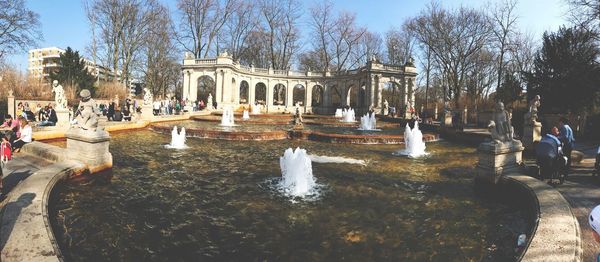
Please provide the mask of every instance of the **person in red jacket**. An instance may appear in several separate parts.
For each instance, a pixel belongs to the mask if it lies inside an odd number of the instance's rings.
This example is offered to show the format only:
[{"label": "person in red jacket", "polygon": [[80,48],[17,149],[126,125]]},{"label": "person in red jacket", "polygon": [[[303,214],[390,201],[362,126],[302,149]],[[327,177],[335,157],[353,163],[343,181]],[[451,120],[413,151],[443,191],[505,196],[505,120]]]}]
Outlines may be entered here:
[{"label": "person in red jacket", "polygon": [[11,145],[8,138],[9,137],[3,136],[0,145],[0,160],[4,163],[5,163],[10,160],[11,160]]}]

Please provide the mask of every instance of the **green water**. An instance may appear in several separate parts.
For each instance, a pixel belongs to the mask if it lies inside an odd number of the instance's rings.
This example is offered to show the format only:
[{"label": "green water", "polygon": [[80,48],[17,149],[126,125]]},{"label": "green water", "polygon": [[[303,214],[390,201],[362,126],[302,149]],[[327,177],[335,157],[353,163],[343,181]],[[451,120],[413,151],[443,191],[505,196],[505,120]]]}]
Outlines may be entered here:
[{"label": "green water", "polygon": [[[53,228],[65,257],[71,261],[336,261],[450,261],[513,260],[515,255],[513,250],[517,235],[528,230],[523,214],[514,208],[479,198],[475,195],[471,176],[448,171],[473,166],[476,160],[475,150],[443,142],[429,143],[427,150],[432,155],[419,161],[391,155],[401,147],[397,145],[341,145],[293,140],[252,142],[188,139],[189,150],[173,150],[162,148],[170,142],[170,136],[144,130],[113,135],[111,145],[114,162],[111,180],[98,178],[88,182],[70,182],[60,185],[55,192],[51,208]],[[281,195],[272,187],[273,179],[280,176],[279,158],[287,147],[305,147],[309,154],[347,157],[366,160],[367,166],[329,163],[325,164],[313,163],[313,173],[322,187],[321,194],[315,201],[294,201]]]}]

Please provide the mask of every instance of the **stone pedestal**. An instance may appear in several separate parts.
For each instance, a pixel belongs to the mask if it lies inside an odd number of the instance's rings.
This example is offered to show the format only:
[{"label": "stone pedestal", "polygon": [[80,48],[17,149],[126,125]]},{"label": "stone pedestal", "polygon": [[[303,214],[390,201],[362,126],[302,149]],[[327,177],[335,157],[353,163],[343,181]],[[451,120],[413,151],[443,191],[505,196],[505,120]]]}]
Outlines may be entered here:
[{"label": "stone pedestal", "polygon": [[104,130],[92,131],[94,130],[84,130],[80,128],[70,128],[65,134],[67,141],[67,149],[66,151],[69,159],[79,161],[85,164],[89,167],[91,173],[93,173],[112,168],[112,155],[109,151],[110,134]]},{"label": "stone pedestal", "polygon": [[534,142],[537,142],[541,140],[541,128],[542,126],[540,122],[529,122],[524,124],[523,131],[523,140],[522,138],[523,146],[528,150],[533,150],[534,148],[533,149]]},{"label": "stone pedestal", "polygon": [[514,140],[511,142],[505,142],[497,143],[490,141],[481,143],[478,148],[478,154],[479,160],[476,168],[478,177],[491,181],[489,182],[497,183],[502,175],[521,170],[522,160],[522,152],[524,148],[519,140]]},{"label": "stone pedestal", "polygon": [[56,109],[57,120],[58,120],[56,124],[57,127],[69,127],[70,125],[70,120],[69,111],[66,109]]},{"label": "stone pedestal", "polygon": [[152,105],[142,105],[141,114],[140,118],[142,119],[140,120],[152,120],[154,116],[153,113],[153,109]]},{"label": "stone pedestal", "polygon": [[450,112],[444,112],[443,115],[442,124],[445,126],[452,126],[452,113]]},{"label": "stone pedestal", "polygon": [[15,120],[17,117],[15,114],[15,97],[12,92],[12,90],[9,90],[9,93],[7,97],[7,113],[11,115]]}]

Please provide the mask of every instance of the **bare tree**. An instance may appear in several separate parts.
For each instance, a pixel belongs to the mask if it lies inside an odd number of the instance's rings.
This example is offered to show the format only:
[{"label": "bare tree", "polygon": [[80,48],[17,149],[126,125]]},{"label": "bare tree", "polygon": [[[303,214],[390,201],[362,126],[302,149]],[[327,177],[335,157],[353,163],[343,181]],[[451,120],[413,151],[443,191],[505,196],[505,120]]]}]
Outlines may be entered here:
[{"label": "bare tree", "polygon": [[[146,40],[146,35],[155,24],[157,19],[164,13],[163,8],[156,0],[88,0],[85,5],[87,15],[94,32],[99,31],[99,41],[94,40],[93,52],[99,54],[107,64],[111,65],[113,72],[120,72],[122,82],[127,83],[134,67],[133,63],[138,59]],[[116,77],[113,81],[117,81]]]},{"label": "bare tree", "polygon": [[[570,16],[570,19],[575,25],[582,26],[593,32],[598,33],[598,26],[600,26],[600,1],[594,0],[566,0],[570,8],[569,12]],[[598,34],[595,34],[596,38],[598,38]]]},{"label": "bare tree", "polygon": [[349,69],[351,65],[348,65],[351,55],[355,50],[361,39],[366,32],[366,28],[356,26],[356,14],[347,12],[343,12],[335,19],[334,26],[329,34],[329,36],[332,46],[333,51],[332,62],[337,72]]},{"label": "bare tree", "polygon": [[402,27],[401,29],[393,28],[387,31],[385,35],[385,42],[387,53],[387,62],[393,64],[403,64],[413,55],[413,51],[415,43],[415,39],[414,38],[409,31]]},{"label": "bare tree", "polygon": [[494,6],[491,10],[489,17],[491,21],[491,25],[494,45],[498,52],[497,61],[497,84],[496,88],[500,88],[506,64],[505,57],[508,52],[511,38],[515,32],[517,24],[517,17],[515,13],[516,6],[518,2],[517,0],[503,0],[502,2]]},{"label": "bare tree", "polygon": [[251,34],[251,32],[258,24],[257,8],[254,2],[248,1],[243,2],[239,2],[239,6],[235,7],[233,12],[225,25],[225,30],[227,35],[224,40],[226,46],[230,52],[234,60],[239,60],[248,64],[247,60],[243,56],[247,47],[248,47],[247,42],[248,38]]},{"label": "bare tree", "polygon": [[270,65],[275,69],[285,70],[289,68],[291,64],[291,60],[298,50],[299,31],[297,23],[300,17],[301,7],[300,3],[295,0],[285,0],[281,1],[269,0],[261,0],[259,3],[260,14],[261,13],[268,42],[268,48],[270,59]]},{"label": "bare tree", "polygon": [[[311,38],[313,43],[313,50],[303,55],[304,62],[318,68],[313,68],[325,72],[329,69],[331,60],[329,40],[329,36],[334,25],[333,16],[333,3],[330,1],[325,1],[320,4],[318,4],[310,8],[310,16]],[[312,56],[312,59],[307,59]]]},{"label": "bare tree", "polygon": [[383,41],[380,35],[377,33],[366,30],[360,39],[360,40],[354,49],[352,54],[351,63],[348,64],[347,69],[355,68],[365,64],[366,61],[372,57],[376,57],[381,58],[382,52]]},{"label": "bare tree", "polygon": [[5,55],[11,53],[19,51],[25,51],[30,47],[35,46],[37,42],[42,39],[42,34],[40,30],[41,26],[39,20],[39,15],[27,8],[24,0],[0,0],[0,61],[2,61]]},{"label": "bare tree", "polygon": [[179,32],[177,39],[184,49],[192,53],[196,58],[207,57],[211,51],[215,51],[219,48],[212,49],[214,44],[218,42],[216,38],[220,37],[221,29],[230,16],[234,11],[234,7],[238,5],[237,0],[226,0],[222,1],[216,0],[179,0],[177,6],[181,15],[181,20],[179,24]]},{"label": "bare tree", "polygon": [[455,101],[455,105],[457,108],[462,90],[463,91],[467,74],[473,65],[473,57],[488,43],[490,32],[490,27],[486,17],[482,12],[472,9],[461,7],[455,10],[446,10],[439,7],[436,3],[432,3],[427,10],[414,19],[410,21],[407,27],[415,36],[422,45],[429,48],[442,69],[444,79],[448,86],[447,93],[448,97],[452,96]]},{"label": "bare tree", "polygon": [[178,55],[173,41],[172,22],[170,15],[167,9],[163,7],[157,10],[158,18],[155,19],[145,39],[146,46],[144,46],[145,53],[144,66],[144,77],[146,85],[152,93],[156,96],[160,94],[164,97],[171,86],[175,84],[180,76],[180,67],[176,61]]}]

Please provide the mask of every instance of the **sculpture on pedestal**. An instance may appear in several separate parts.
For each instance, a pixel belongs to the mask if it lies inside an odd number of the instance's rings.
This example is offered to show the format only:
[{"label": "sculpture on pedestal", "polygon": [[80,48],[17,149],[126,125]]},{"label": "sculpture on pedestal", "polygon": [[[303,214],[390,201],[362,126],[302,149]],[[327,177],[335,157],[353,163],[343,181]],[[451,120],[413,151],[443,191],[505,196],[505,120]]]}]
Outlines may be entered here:
[{"label": "sculpture on pedestal", "polygon": [[143,104],[146,105],[151,105],[153,101],[153,96],[152,94],[148,88],[144,88],[144,99]]},{"label": "sculpture on pedestal", "polygon": [[528,111],[525,115],[525,123],[536,123],[538,119],[538,109],[541,104],[540,101],[540,97],[541,96],[537,95],[529,102]]},{"label": "sculpture on pedestal", "polygon": [[510,142],[514,141],[513,134],[514,136],[514,130],[512,126],[511,121],[509,114],[505,109],[503,103],[499,101],[496,105],[493,115],[492,119],[488,125],[488,128],[491,134],[493,143],[497,143]]},{"label": "sculpture on pedestal", "polygon": [[91,94],[89,90],[83,89],[80,93],[81,100],[79,104],[77,112],[75,114],[75,123],[72,127],[81,129],[86,130],[90,130],[94,131],[101,130],[98,126],[98,116],[100,113],[97,108],[96,102],[91,98]]},{"label": "sculpture on pedestal", "polygon": [[10,89],[8,91],[8,97],[13,97],[13,91],[14,90]]},{"label": "sculpture on pedestal", "polygon": [[206,108],[210,110],[214,109],[213,106],[213,98],[211,93],[209,93],[207,100]]},{"label": "sculpture on pedestal", "polygon": [[303,129],[303,120],[301,114],[300,108],[298,107],[296,107],[296,111],[294,115],[293,121],[294,127],[292,128],[297,130],[299,129]]},{"label": "sculpture on pedestal", "polygon": [[58,110],[67,108],[67,100],[64,91],[63,87],[59,84],[57,80],[54,80],[52,86],[52,91],[55,95],[55,99],[56,109]]}]

